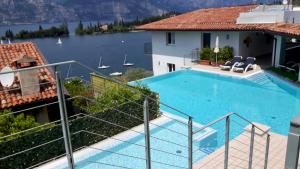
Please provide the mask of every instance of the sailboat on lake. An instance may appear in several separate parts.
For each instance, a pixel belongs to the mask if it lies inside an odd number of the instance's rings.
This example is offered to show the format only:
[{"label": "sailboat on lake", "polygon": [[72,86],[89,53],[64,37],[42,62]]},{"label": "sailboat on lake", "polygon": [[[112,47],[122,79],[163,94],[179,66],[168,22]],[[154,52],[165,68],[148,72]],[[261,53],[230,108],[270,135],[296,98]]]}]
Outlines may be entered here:
[{"label": "sailboat on lake", "polygon": [[60,38],[59,38],[57,42],[58,45],[62,45],[62,42]]},{"label": "sailboat on lake", "polygon": [[122,76],[123,73],[121,72],[114,72],[109,74],[111,76]]},{"label": "sailboat on lake", "polygon": [[127,55],[125,53],[124,63],[123,61],[123,66],[129,66],[127,67],[131,66],[134,66],[134,63],[127,62]]},{"label": "sailboat on lake", "polygon": [[110,68],[110,66],[104,65],[102,59],[102,57],[100,57],[99,64],[98,68],[101,69],[106,69]]}]

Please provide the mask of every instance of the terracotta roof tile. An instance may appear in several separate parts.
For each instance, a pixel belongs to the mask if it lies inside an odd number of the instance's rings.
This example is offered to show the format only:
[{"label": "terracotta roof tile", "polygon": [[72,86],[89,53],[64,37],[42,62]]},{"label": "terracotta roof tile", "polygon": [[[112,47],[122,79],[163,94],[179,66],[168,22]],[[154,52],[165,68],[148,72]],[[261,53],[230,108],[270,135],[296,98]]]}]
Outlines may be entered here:
[{"label": "terracotta roof tile", "polygon": [[[55,80],[50,70],[46,68],[38,69],[38,73],[40,84],[36,84],[40,86],[40,93],[36,95],[22,96],[20,85],[19,76],[17,72],[15,75],[15,80],[12,86],[8,88],[4,87],[0,84],[0,96],[1,102],[0,109],[9,108],[12,106],[20,105],[30,103],[41,100],[56,97],[56,91]],[[34,59],[36,63],[36,65],[40,65],[47,64],[47,62],[35,44],[30,42],[25,42],[23,43],[4,44],[0,45],[0,70],[4,67],[9,66],[16,70],[16,66],[13,63],[21,57],[25,55]]]},{"label": "terracotta roof tile", "polygon": [[278,24],[237,24],[236,21],[240,13],[249,11],[257,7],[257,5],[251,5],[247,6],[242,6],[230,7],[216,8],[202,9],[180,15],[165,19],[155,22],[143,25],[136,27],[137,30],[147,30],[151,31],[164,30],[177,30],[204,31],[211,30],[214,31],[247,31],[251,30],[256,31],[269,31],[273,32],[300,36],[300,24],[288,24],[284,23]]}]

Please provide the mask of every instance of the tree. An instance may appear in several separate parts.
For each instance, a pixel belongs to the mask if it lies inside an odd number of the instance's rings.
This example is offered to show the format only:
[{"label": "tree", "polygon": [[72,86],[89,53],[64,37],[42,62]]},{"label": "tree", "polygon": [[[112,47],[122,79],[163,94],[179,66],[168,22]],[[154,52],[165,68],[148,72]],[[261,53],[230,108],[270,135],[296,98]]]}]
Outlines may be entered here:
[{"label": "tree", "polygon": [[29,116],[25,116],[23,113],[15,116],[13,115],[11,110],[4,110],[0,112],[1,117],[0,118],[0,137],[1,137],[26,130],[27,129],[29,129],[37,126],[40,125],[36,122],[35,121],[34,117],[27,115]]},{"label": "tree", "polygon": [[14,39],[14,35],[12,31],[13,30],[8,29],[5,34],[5,37],[8,39]]},{"label": "tree", "polygon": [[61,34],[64,35],[69,35],[69,31],[67,22],[63,22],[60,26]]},{"label": "tree", "polygon": [[43,29],[41,25],[39,25],[39,31],[42,31]]},{"label": "tree", "polygon": [[82,21],[80,21],[75,31],[76,34],[79,35],[83,35],[84,33],[84,27]]}]

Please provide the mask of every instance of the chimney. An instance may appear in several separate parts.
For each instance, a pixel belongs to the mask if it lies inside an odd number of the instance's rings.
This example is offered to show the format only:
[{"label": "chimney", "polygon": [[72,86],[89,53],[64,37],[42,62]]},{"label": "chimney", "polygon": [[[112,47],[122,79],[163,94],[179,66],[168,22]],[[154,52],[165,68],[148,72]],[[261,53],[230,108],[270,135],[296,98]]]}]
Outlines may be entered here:
[{"label": "chimney", "polygon": [[[18,74],[20,82],[21,90],[22,95],[23,97],[36,95],[40,93],[40,87],[38,75],[38,70],[36,69],[31,69],[33,70],[20,71]],[[18,69],[19,69],[36,66],[36,62],[35,59],[26,55],[22,55],[19,59],[15,61],[17,68]]]}]

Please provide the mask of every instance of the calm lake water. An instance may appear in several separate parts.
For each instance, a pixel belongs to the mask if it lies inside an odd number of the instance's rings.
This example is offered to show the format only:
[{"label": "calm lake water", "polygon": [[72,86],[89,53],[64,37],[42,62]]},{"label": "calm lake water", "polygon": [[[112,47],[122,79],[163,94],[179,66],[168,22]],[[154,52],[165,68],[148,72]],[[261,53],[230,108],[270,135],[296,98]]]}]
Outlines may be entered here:
[{"label": "calm lake water", "polygon": [[[57,38],[29,39],[21,41],[31,41],[37,44],[39,48],[50,64],[51,63],[72,60],[79,61],[93,68],[97,69],[101,55],[105,65],[111,66],[111,68],[104,70],[99,70],[106,74],[118,71],[123,72],[127,69],[123,67],[124,55],[127,54],[127,61],[135,64],[135,67],[140,67],[148,70],[152,70],[152,64],[151,55],[144,55],[144,43],[151,43],[151,33],[147,32],[139,32],[121,33],[85,36],[74,36],[74,29],[78,23],[73,23],[68,25],[71,33],[70,37],[61,38],[63,45],[57,45]],[[22,29],[26,29],[30,30],[38,28],[38,25],[17,25],[13,26],[0,26],[0,37],[9,28],[16,32]],[[79,75],[80,71],[72,67],[71,72],[72,70],[73,75]],[[54,24],[43,24],[44,28],[52,26]],[[21,40],[17,40],[13,42],[18,42]],[[63,71],[66,72],[66,67]]]}]

